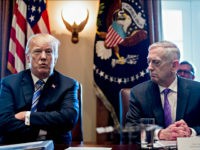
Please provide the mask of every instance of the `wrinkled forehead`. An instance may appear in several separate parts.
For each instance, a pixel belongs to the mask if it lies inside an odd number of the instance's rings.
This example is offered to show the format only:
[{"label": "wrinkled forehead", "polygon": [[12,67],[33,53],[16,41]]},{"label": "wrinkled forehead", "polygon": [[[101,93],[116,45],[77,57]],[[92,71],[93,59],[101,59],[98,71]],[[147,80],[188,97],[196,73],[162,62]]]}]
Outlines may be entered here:
[{"label": "wrinkled forehead", "polygon": [[149,49],[149,52],[147,58],[148,60],[153,59],[165,59],[166,51],[162,48],[164,47],[151,47],[153,48]]},{"label": "wrinkled forehead", "polygon": [[42,48],[46,48],[44,49],[49,48],[53,49],[53,46],[52,41],[47,38],[43,37],[44,36],[40,36],[36,38],[34,38],[32,39],[29,44],[29,49],[31,50],[33,48],[37,48],[35,47]]}]

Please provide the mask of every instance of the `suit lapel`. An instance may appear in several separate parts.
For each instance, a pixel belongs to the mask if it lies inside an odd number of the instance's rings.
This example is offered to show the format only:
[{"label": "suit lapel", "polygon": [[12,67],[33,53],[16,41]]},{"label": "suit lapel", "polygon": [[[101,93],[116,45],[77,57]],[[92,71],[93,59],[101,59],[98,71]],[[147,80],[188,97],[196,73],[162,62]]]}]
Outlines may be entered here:
[{"label": "suit lapel", "polygon": [[183,79],[179,78],[178,79],[178,94],[177,103],[176,118],[177,121],[183,118],[184,117],[184,113],[188,102],[189,94],[189,90]]},{"label": "suit lapel", "polygon": [[55,96],[59,94],[54,94],[59,92],[58,89],[59,91],[58,86],[58,81],[56,73],[54,72],[55,73],[51,76],[49,78],[45,84],[45,85],[42,92],[38,105],[38,110],[43,111],[47,108],[46,106],[51,103],[52,103],[55,98],[56,100],[56,97]]},{"label": "suit lapel", "polygon": [[163,126],[164,126],[164,114],[161,102],[160,93],[159,89],[157,84],[153,83],[152,84],[153,89],[152,87],[151,90],[152,94],[153,92],[152,98],[153,106],[152,104],[153,108],[153,111],[155,118],[157,124]]},{"label": "suit lapel", "polygon": [[[183,79],[180,79],[178,76],[178,95],[177,102],[176,119],[177,121],[183,118],[184,118],[184,113],[186,109],[187,103],[188,105],[189,90]],[[153,93],[151,97],[152,97],[151,102],[152,100],[153,111],[156,121],[158,125],[164,126],[164,113],[161,102],[160,93],[158,86],[152,82],[152,86],[151,84],[149,91],[151,91],[151,93]]]},{"label": "suit lapel", "polygon": [[32,79],[31,75],[30,70],[28,70],[24,72],[22,79],[21,86],[23,91],[25,102],[26,103],[27,103],[31,104],[32,102],[32,98],[34,90],[33,80]]}]

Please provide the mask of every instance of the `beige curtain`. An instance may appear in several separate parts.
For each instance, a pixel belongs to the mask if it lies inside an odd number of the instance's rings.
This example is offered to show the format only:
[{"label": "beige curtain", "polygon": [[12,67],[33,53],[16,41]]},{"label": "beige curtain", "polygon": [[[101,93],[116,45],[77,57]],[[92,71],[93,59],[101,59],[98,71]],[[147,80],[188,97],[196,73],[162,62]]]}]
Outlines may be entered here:
[{"label": "beige curtain", "polygon": [[141,0],[141,2],[143,5],[145,10],[147,10],[148,21],[149,29],[150,44],[154,43],[155,42],[160,41],[162,38],[162,21],[161,4],[161,0]]},{"label": "beige curtain", "polygon": [[4,77],[5,76],[9,73],[7,69],[7,61],[8,45],[10,32],[11,22],[13,11],[13,7],[15,0],[0,0],[0,78]]}]

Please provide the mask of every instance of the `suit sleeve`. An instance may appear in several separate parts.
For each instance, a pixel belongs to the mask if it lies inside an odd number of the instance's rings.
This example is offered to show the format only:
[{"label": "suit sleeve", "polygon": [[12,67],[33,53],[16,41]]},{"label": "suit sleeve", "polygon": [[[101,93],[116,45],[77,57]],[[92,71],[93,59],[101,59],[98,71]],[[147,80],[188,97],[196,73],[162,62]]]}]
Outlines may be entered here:
[{"label": "suit sleeve", "polygon": [[137,126],[139,124],[139,120],[141,117],[141,111],[140,107],[141,108],[140,104],[134,94],[133,89],[132,89],[130,93],[130,98],[131,96],[130,100],[129,109],[126,116],[126,127],[130,127]]},{"label": "suit sleeve", "polygon": [[[22,133],[20,134],[26,133],[31,131],[31,127],[25,126],[24,121],[19,120],[15,118],[16,111],[14,98],[14,94],[13,90],[8,82],[4,80],[1,81],[0,99],[0,135],[5,134],[5,133],[8,134]],[[19,91],[18,96],[20,96],[20,92]]]},{"label": "suit sleeve", "polygon": [[[75,81],[71,84],[70,83],[68,88],[60,88],[56,91],[54,95],[57,95],[53,98],[55,103],[55,104],[51,106],[47,106],[46,111],[41,112],[37,112],[31,113],[30,118],[30,125],[33,126],[46,130],[56,130],[57,133],[62,132],[60,133],[68,131],[72,129],[76,123],[78,119],[79,110],[78,97],[78,83],[79,82]],[[45,99],[46,101],[50,101],[51,100]]]}]

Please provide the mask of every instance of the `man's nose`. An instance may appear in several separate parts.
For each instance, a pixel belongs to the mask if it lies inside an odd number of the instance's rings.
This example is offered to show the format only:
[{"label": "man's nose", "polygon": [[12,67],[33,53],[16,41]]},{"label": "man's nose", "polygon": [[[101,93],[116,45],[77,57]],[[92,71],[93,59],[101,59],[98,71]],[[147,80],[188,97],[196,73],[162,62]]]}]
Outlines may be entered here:
[{"label": "man's nose", "polygon": [[44,51],[42,51],[41,56],[42,59],[46,59],[46,52]]},{"label": "man's nose", "polygon": [[151,61],[150,63],[149,61],[147,69],[150,70],[152,70],[153,69]]},{"label": "man's nose", "polygon": [[179,75],[183,77],[185,77],[185,73],[184,72],[180,72]]}]

